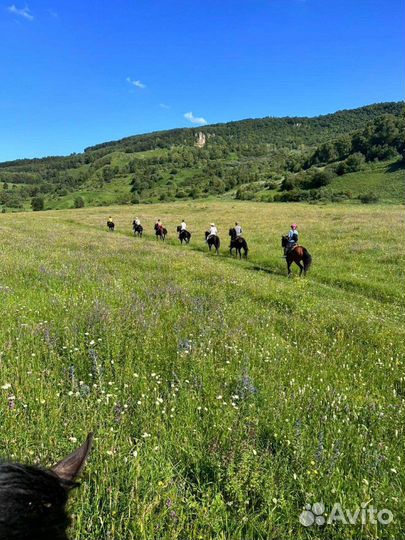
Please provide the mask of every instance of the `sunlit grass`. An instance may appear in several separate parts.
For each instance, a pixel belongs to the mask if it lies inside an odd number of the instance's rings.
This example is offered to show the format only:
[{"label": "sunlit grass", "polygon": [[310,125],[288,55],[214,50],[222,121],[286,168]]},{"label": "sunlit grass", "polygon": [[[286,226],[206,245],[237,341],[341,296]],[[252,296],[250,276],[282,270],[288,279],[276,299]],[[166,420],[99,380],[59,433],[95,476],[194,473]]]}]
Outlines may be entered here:
[{"label": "sunlit grass", "polygon": [[[95,447],[83,477],[83,484],[72,497],[73,538],[126,540],[142,538],[326,538],[401,538],[404,509],[404,352],[402,267],[397,232],[403,225],[401,207],[369,207],[197,202],[0,216],[2,230],[0,390],[1,454],[5,457],[50,465],[68,452],[92,429],[95,433]],[[337,501],[351,511],[370,500],[375,507],[391,509],[395,519],[391,525],[304,527],[297,520],[304,505],[320,501],[329,509]],[[279,239],[293,220],[298,223],[302,241],[314,258],[308,279],[287,279]],[[248,262],[229,258],[227,232],[236,220],[241,221],[251,251]],[[218,225],[222,242],[220,257],[208,253],[202,235],[212,220]],[[173,230],[184,217],[193,235],[191,245],[181,247]],[[153,222],[159,216],[170,231],[166,244],[154,240]],[[136,213],[142,220],[146,238],[133,239],[130,226]],[[108,234],[104,222],[111,213],[117,230]]]}]

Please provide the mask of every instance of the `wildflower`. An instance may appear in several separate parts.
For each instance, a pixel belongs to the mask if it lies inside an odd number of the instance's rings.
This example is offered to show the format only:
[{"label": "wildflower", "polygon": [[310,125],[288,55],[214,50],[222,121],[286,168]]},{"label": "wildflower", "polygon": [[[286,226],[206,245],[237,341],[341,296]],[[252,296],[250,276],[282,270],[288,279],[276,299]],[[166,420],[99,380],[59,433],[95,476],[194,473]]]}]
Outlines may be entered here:
[{"label": "wildflower", "polygon": [[0,387],[4,390],[8,390],[7,389],[11,388],[11,384],[10,383],[6,383],[2,386]]}]

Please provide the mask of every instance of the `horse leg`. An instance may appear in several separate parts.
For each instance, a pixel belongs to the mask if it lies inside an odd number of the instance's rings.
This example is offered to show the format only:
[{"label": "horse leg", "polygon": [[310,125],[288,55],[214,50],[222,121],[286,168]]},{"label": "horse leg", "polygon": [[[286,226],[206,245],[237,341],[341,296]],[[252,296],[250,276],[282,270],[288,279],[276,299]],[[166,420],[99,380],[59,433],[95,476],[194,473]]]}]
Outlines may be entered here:
[{"label": "horse leg", "polygon": [[288,277],[291,277],[291,263],[292,261],[287,260],[287,267],[288,273]]},{"label": "horse leg", "polygon": [[299,261],[295,263],[298,265],[300,269],[300,273],[299,275],[301,276],[304,269],[303,265],[299,262]]}]

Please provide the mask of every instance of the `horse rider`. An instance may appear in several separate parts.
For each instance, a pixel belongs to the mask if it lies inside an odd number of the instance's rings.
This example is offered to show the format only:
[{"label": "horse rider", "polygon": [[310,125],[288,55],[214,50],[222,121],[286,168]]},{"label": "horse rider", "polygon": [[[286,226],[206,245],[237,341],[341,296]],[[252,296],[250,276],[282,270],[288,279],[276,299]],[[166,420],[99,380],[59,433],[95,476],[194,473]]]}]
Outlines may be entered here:
[{"label": "horse rider", "polygon": [[298,242],[299,233],[298,232],[297,226],[295,223],[291,224],[291,228],[287,236],[288,240],[288,244],[284,249],[284,257],[286,257],[287,253],[293,249],[294,249]]},{"label": "horse rider", "polygon": [[163,229],[163,225],[160,219],[157,219],[157,221],[155,225],[155,229],[158,230],[162,231]]},{"label": "horse rider", "polygon": [[114,223],[113,222],[112,218],[110,215],[107,221],[107,225]]},{"label": "horse rider", "polygon": [[180,225],[180,232],[182,231],[186,231],[187,229],[187,228],[184,218],[183,219]]},{"label": "horse rider", "polygon": [[211,223],[210,226],[209,233],[206,239],[207,243],[211,237],[216,236],[218,235],[218,231],[217,228],[214,223]]},{"label": "horse rider", "polygon": [[140,221],[139,217],[136,217],[133,222],[134,227],[137,227],[141,225],[141,221]]},{"label": "horse rider", "polygon": [[237,222],[235,222],[235,227],[234,227],[236,235],[236,237],[240,237],[242,235],[243,231],[241,225]]}]

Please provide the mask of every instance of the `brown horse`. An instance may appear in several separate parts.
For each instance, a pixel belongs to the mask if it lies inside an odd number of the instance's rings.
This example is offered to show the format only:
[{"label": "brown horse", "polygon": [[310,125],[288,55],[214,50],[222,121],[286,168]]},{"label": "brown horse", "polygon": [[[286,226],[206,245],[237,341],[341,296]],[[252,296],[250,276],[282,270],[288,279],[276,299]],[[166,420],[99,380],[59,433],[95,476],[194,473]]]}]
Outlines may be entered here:
[{"label": "brown horse", "polygon": [[[306,248],[302,246],[297,245],[291,249],[287,251],[286,258],[288,273],[288,277],[292,276],[291,275],[291,264],[294,262],[299,266],[300,270],[300,277],[303,271],[305,276],[312,262],[312,257],[309,253]],[[288,247],[289,241],[287,236],[282,236],[282,240],[281,244],[283,248]],[[304,261],[302,266],[301,261]]]},{"label": "brown horse", "polygon": [[156,239],[160,239],[164,242],[168,231],[167,230],[165,227],[161,226],[160,226],[156,223],[154,227],[156,238]]}]

